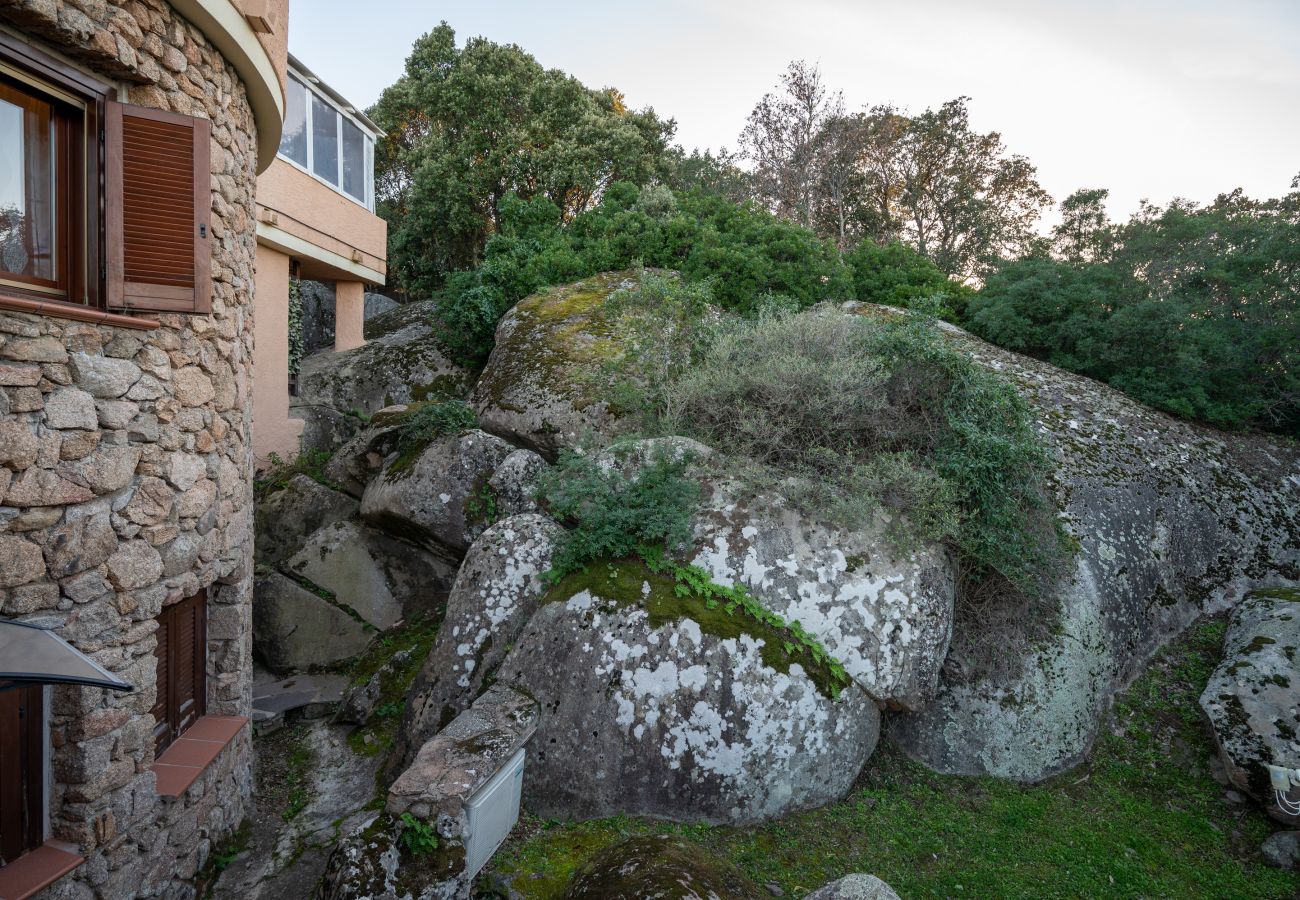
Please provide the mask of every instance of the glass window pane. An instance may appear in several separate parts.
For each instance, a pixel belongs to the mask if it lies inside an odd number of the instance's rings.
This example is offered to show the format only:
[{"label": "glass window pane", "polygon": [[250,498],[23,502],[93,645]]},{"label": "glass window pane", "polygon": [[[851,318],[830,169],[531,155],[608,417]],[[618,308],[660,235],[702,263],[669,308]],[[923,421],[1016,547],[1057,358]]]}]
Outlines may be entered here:
[{"label": "glass window pane", "polygon": [[54,177],[57,170],[55,121],[51,104],[0,81],[0,276],[19,276],[19,280],[55,281],[56,274],[56,194]]},{"label": "glass window pane", "polygon": [[312,136],[313,172],[334,185],[338,185],[338,113],[331,106],[312,93]]},{"label": "glass window pane", "polygon": [[288,77],[286,87],[286,112],[279,153],[305,167],[307,166],[306,101],[307,93],[306,88],[294,78]]},{"label": "glass window pane", "polygon": [[366,168],[365,135],[358,127],[349,120],[344,119],[342,139],[343,147],[343,188],[345,192],[360,202],[365,203]]}]

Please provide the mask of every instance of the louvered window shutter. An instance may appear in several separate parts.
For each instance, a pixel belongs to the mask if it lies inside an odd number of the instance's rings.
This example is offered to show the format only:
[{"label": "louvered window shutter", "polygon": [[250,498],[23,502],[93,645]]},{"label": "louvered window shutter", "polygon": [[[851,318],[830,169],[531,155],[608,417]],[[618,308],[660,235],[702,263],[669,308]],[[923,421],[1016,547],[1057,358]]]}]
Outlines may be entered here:
[{"label": "louvered window shutter", "polygon": [[170,665],[171,657],[169,639],[173,608],[164,609],[158,618],[159,627],[156,632],[157,646],[156,650],[157,694],[152,710],[155,721],[154,735],[155,755],[159,755],[170,744],[172,736],[171,721],[169,714],[171,683]]},{"label": "louvered window shutter", "polygon": [[206,712],[206,592],[200,593],[163,610],[158,619],[157,681],[158,693],[153,712],[156,724],[154,732],[155,756],[159,755],[178,737]]},{"label": "louvered window shutter", "polygon": [[209,120],[109,101],[105,119],[106,294],[109,307],[157,312],[208,313],[211,308],[210,256],[210,125]]}]

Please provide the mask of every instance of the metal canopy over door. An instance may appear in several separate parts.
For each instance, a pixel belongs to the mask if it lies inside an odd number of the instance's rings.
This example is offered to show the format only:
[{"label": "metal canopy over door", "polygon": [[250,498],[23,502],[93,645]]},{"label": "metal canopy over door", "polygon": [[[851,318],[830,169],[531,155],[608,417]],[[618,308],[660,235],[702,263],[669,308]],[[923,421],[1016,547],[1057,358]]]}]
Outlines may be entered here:
[{"label": "metal canopy over door", "polygon": [[0,867],[42,844],[44,837],[43,795],[44,789],[44,689],[41,685],[0,681]]}]

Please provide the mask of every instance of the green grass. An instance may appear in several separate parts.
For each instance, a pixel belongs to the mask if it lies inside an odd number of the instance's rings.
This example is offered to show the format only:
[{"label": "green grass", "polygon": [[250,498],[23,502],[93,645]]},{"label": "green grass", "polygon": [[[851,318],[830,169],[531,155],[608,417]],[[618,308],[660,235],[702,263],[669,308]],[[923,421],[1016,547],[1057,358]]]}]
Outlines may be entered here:
[{"label": "green grass", "polygon": [[848,872],[867,871],[885,879],[906,899],[926,897],[1181,897],[1286,898],[1300,895],[1300,876],[1265,867],[1256,849],[1274,827],[1256,807],[1231,806],[1210,774],[1213,752],[1196,700],[1219,656],[1224,628],[1220,621],[1201,623],[1163,654],[1117,702],[1110,721],[1087,764],[1041,785],[1027,786],[986,778],[936,776],[883,743],[850,794],[838,804],[752,828],[685,826],[623,817],[576,824],[545,822],[526,816],[492,864],[495,872],[514,879],[514,887],[526,898],[560,897],[572,871],[592,853],[628,834],[678,833],[719,857],[731,860],[759,884],[774,883],[794,898]]}]

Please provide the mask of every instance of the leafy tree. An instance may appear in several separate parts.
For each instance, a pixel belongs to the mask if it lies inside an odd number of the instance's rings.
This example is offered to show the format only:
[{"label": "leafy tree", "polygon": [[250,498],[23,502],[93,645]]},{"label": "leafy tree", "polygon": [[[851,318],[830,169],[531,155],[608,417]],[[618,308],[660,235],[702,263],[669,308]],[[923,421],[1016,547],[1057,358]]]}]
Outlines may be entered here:
[{"label": "leafy tree", "polygon": [[454,31],[444,23],[416,41],[402,77],[385,91],[370,113],[384,133],[376,152],[376,177],[380,211],[390,222],[390,260],[405,288],[423,294],[440,288],[447,272],[478,264],[487,240],[501,229],[500,206],[506,195],[546,197],[566,220],[591,207],[614,181],[648,182],[662,173],[675,123],[659,119],[653,110],[629,111],[617,90],[591,90],[561,71],[545,69],[521,48],[474,37],[457,49]]},{"label": "leafy tree", "polygon": [[1058,256],[1072,262],[1086,262],[1102,260],[1110,252],[1114,234],[1106,214],[1104,203],[1109,194],[1107,189],[1079,189],[1064,199],[1059,206],[1063,221],[1053,229],[1053,249]]},{"label": "leafy tree", "polygon": [[810,225],[814,216],[815,194],[821,150],[818,138],[829,122],[843,116],[842,95],[828,93],[817,66],[798,59],[791,63],[782,75],[777,90],[764,95],[750,113],[740,139],[741,154],[754,164],[753,178],[756,198],[775,213],[805,226]]},{"label": "leafy tree", "polygon": [[1023,156],[1008,154],[998,132],[978,133],[970,129],[967,97],[959,97],[934,110],[929,109],[911,119],[898,145],[902,174],[896,205],[904,239],[934,261],[946,273],[966,278],[982,273],[994,260],[1019,255],[1034,242],[1034,226],[1050,196],[1037,184],[1035,167]]},{"label": "leafy tree", "polygon": [[[1145,402],[1175,414],[1230,429],[1255,428],[1300,436],[1300,229],[1300,182],[1297,178],[1292,193],[1276,200],[1256,201],[1235,190],[1204,206],[1181,200],[1164,207],[1146,205],[1124,225],[1098,228],[1072,260],[1056,260],[1040,255],[1002,264],[969,305],[969,324],[980,336],[1107,382]],[[1096,222],[1094,213],[1081,217]]]}]

